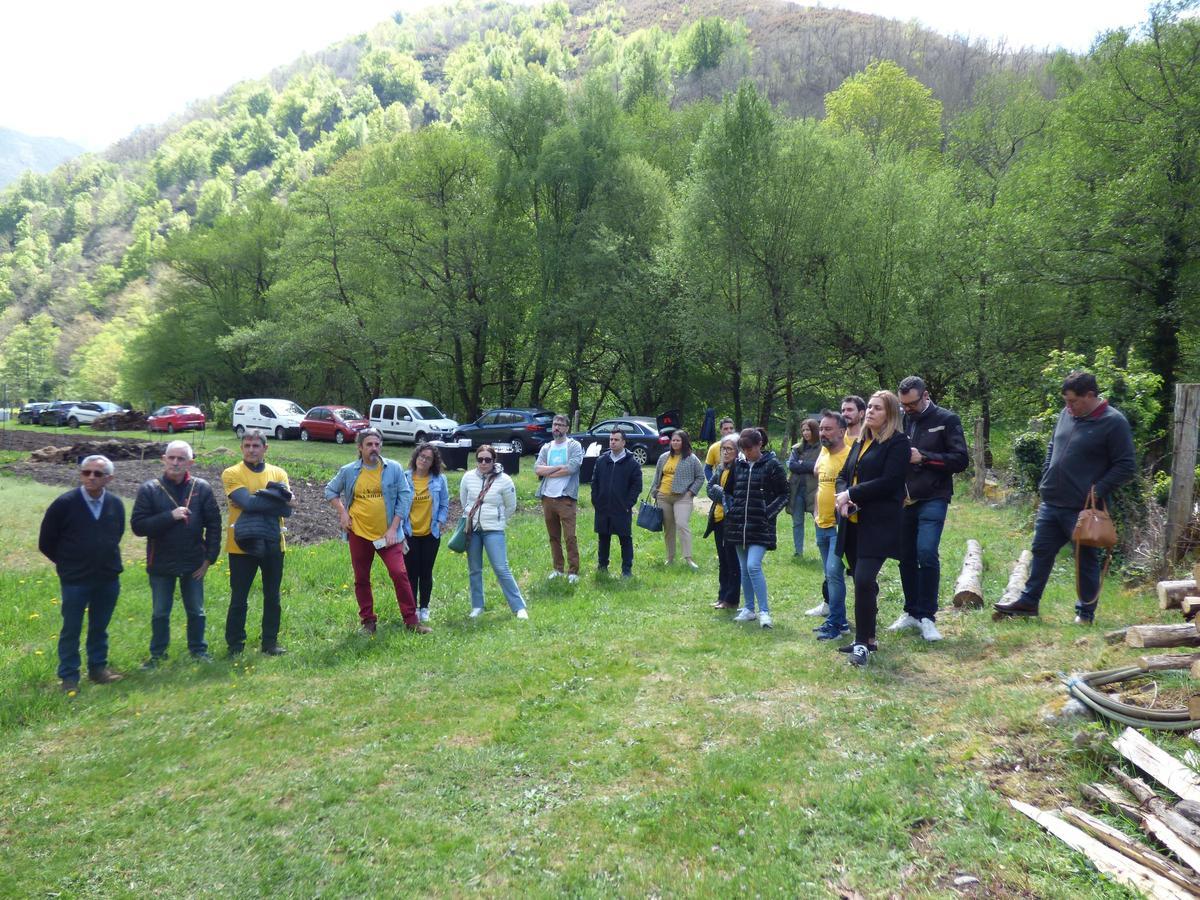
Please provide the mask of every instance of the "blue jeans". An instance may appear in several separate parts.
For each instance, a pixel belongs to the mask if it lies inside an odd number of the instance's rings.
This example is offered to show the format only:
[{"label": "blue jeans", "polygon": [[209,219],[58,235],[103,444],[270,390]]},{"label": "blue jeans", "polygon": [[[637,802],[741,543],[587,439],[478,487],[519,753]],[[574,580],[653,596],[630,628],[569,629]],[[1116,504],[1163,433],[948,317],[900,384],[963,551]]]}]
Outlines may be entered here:
[{"label": "blue jeans", "polygon": [[840,629],[847,624],[845,570],[842,559],[836,554],[837,534],[836,526],[825,528],[814,525],[817,546],[822,560],[828,597],[829,613],[824,624]]},{"label": "blue jeans", "polygon": [[482,562],[482,558],[485,551],[504,596],[513,612],[525,608],[525,602],[515,579],[511,572],[507,559],[505,531],[472,531],[469,536],[467,548],[470,596],[472,607],[482,609],[484,605]]},{"label": "blue jeans", "polygon": [[762,569],[762,564],[767,548],[763,545],[752,544],[747,546],[737,545],[736,548],[741,576],[741,583],[745,608],[754,612],[756,597],[759,613],[769,613],[766,579]]},{"label": "blue jeans", "polygon": [[793,526],[792,531],[794,554],[798,556],[803,555],[805,539],[805,523],[808,517],[802,510],[797,509],[793,519]]},{"label": "blue jeans", "polygon": [[950,501],[942,499],[929,499],[904,507],[901,539],[902,545],[899,568],[903,587],[905,612],[919,620],[923,618],[936,619],[940,573],[939,545]]},{"label": "blue jeans", "polygon": [[106,667],[108,657],[108,640],[107,629],[116,605],[120,589],[119,577],[106,580],[91,582],[60,582],[62,623],[58,645],[59,664],[58,677],[65,680],[78,681],[80,673],[80,659],[79,646],[84,613],[88,615],[86,646],[88,669],[92,671]]},{"label": "blue jeans", "polygon": [[[1072,541],[1079,510],[1042,503],[1039,507],[1035,523],[1030,572],[1018,602],[1037,608],[1059,550]],[[1078,592],[1076,611],[1080,616],[1089,619],[1093,618],[1099,597],[1100,583],[1100,552],[1096,547],[1080,547]]]},{"label": "blue jeans", "polygon": [[178,576],[148,574],[152,597],[152,610],[150,652],[151,657],[161,657],[166,655],[170,638],[170,617],[173,605],[175,586],[178,581],[187,621],[186,629],[188,649],[191,654],[195,655],[207,652],[205,637],[204,582],[193,578],[190,574]]}]

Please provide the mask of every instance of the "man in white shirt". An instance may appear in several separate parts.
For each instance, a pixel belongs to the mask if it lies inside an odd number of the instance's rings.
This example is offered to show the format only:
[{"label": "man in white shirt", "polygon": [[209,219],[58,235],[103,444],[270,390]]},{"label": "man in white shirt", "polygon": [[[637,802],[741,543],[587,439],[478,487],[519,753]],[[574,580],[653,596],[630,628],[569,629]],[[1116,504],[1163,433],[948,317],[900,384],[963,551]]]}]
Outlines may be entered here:
[{"label": "man in white shirt", "polygon": [[553,440],[541,447],[534,470],[540,481],[535,495],[540,498],[552,550],[553,570],[548,578],[552,579],[564,576],[563,540],[567,546],[566,562],[568,582],[572,584],[578,582],[579,556],[576,535],[576,524],[579,472],[583,458],[583,449],[579,442],[568,437],[569,423],[565,415],[555,415],[552,425]]}]

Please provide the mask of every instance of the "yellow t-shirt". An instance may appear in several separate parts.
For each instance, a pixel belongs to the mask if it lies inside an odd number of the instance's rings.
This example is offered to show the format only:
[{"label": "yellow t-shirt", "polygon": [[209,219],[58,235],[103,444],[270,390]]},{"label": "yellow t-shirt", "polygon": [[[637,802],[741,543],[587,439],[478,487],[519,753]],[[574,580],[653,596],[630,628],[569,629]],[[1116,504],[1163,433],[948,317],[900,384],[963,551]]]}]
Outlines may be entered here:
[{"label": "yellow t-shirt", "polygon": [[[222,471],[222,481],[227,497],[239,488],[246,488],[251,495],[267,486],[268,482],[280,482],[290,486],[287,473],[281,468],[266,463],[262,472],[256,473],[249,469],[243,461]],[[228,507],[229,522],[227,530],[226,551],[232,554],[242,554],[243,552],[234,539],[234,526],[242,513],[242,509],[229,502]],[[281,532],[281,550],[285,549],[285,541]],[[279,521],[283,526],[283,518]]]},{"label": "yellow t-shirt", "polygon": [[823,447],[815,464],[815,471],[818,481],[815,522],[818,527],[825,528],[835,527],[836,521],[835,501],[836,495],[836,481],[850,452],[850,445],[844,445],[842,449],[835,454]]},{"label": "yellow t-shirt", "polygon": [[[723,503],[714,505],[714,513],[713,517],[714,523],[722,521],[724,517]],[[730,473],[730,469],[726,469],[721,472],[719,479],[720,486],[724,489]]]},{"label": "yellow t-shirt", "polygon": [[414,537],[430,535],[432,522],[432,502],[429,487],[429,476],[421,476],[414,473],[412,477],[414,493],[409,515],[411,530]]},{"label": "yellow t-shirt", "polygon": [[[872,443],[872,439],[867,438],[863,439],[863,445],[858,457],[859,462],[867,452]],[[858,515],[856,511],[849,516],[849,522],[858,523]],[[852,480],[853,485],[858,484],[857,465]]]},{"label": "yellow t-shirt", "polygon": [[373,469],[363,466],[355,482],[353,496],[349,510],[352,531],[364,540],[375,541],[384,536],[388,526],[385,503],[382,492],[382,477],[383,467],[382,463]]},{"label": "yellow t-shirt", "polygon": [[668,453],[664,466],[658,492],[660,497],[668,495],[672,492],[674,474],[681,457]]},{"label": "yellow t-shirt", "polygon": [[705,459],[705,464],[710,467],[715,468],[720,464],[721,458],[721,448],[722,440],[718,440],[710,445],[707,451]]}]

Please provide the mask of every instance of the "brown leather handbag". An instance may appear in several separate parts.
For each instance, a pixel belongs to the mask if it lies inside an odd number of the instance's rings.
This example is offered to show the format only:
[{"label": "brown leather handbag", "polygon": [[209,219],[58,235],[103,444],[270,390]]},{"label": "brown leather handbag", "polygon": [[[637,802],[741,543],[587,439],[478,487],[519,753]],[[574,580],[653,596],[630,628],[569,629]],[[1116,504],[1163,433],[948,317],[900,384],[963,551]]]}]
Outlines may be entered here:
[{"label": "brown leather handbag", "polygon": [[1118,541],[1117,533],[1110,516],[1105,508],[1097,507],[1094,487],[1090,489],[1086,506],[1079,512],[1073,535],[1073,540],[1077,546],[1085,546],[1103,549],[1111,549],[1117,545]]}]

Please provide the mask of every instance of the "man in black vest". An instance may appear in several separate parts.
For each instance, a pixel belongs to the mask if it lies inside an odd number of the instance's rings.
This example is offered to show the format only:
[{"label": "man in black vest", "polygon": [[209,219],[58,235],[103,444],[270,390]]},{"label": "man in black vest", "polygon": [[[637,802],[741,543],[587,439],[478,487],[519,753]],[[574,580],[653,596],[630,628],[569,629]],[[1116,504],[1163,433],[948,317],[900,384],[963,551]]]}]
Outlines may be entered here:
[{"label": "man in black vest", "polygon": [[610,556],[611,536],[617,535],[621,548],[622,578],[631,578],[633,561],[633,544],[631,532],[632,512],[642,489],[641,467],[635,459],[625,451],[626,439],[623,432],[615,430],[610,433],[609,441],[610,449],[600,456],[596,464],[591,482],[591,493],[594,510],[594,529],[598,536],[598,567],[600,572],[607,574]]},{"label": "man in black vest", "polygon": [[170,636],[170,617],[177,583],[186,614],[188,651],[195,660],[210,663],[205,636],[204,579],[209,567],[219,557],[222,541],[221,515],[211,487],[206,480],[190,476],[194,453],[188,442],[177,440],[167,444],[163,458],[163,474],[142,484],[138,490],[130,520],[133,533],[147,538],[147,568],[152,598],[150,657],[141,668],[151,670],[166,658]]},{"label": "man in black vest", "polygon": [[[1059,549],[1071,541],[1078,515],[1087,503],[1089,492],[1094,489],[1097,503],[1102,505],[1115,489],[1134,476],[1137,467],[1131,429],[1126,417],[1099,397],[1096,376],[1083,370],[1069,373],[1061,386],[1064,405],[1049,443],[1038,490],[1040,500],[1032,545],[1033,561],[1022,593],[1013,602],[993,604],[999,616],[1038,616],[1039,603]],[[1079,553],[1076,616],[1076,624],[1091,625],[1100,593],[1100,556],[1097,548],[1082,546]]]},{"label": "man in black vest", "polygon": [[62,623],[58,646],[60,688],[72,697],[78,689],[80,673],[79,644],[85,610],[89,618],[86,645],[89,680],[103,685],[121,680],[123,676],[108,666],[108,627],[119,595],[122,566],[119,545],[125,529],[125,511],[121,500],[106,490],[115,472],[112,462],[102,455],[85,457],[80,466],[81,487],[60,495],[48,508],[41,523],[38,550],[55,564],[60,581]]},{"label": "man in black vest", "polygon": [[952,475],[965,470],[970,459],[960,418],[950,410],[939,407],[931,401],[925,382],[918,375],[903,378],[898,387],[898,395],[903,411],[903,427],[910,440],[910,464],[907,472],[900,569],[904,598],[904,612],[888,629],[894,632],[917,627],[926,641],[938,641],[943,638],[936,628],[940,574],[939,545],[953,491]]}]

